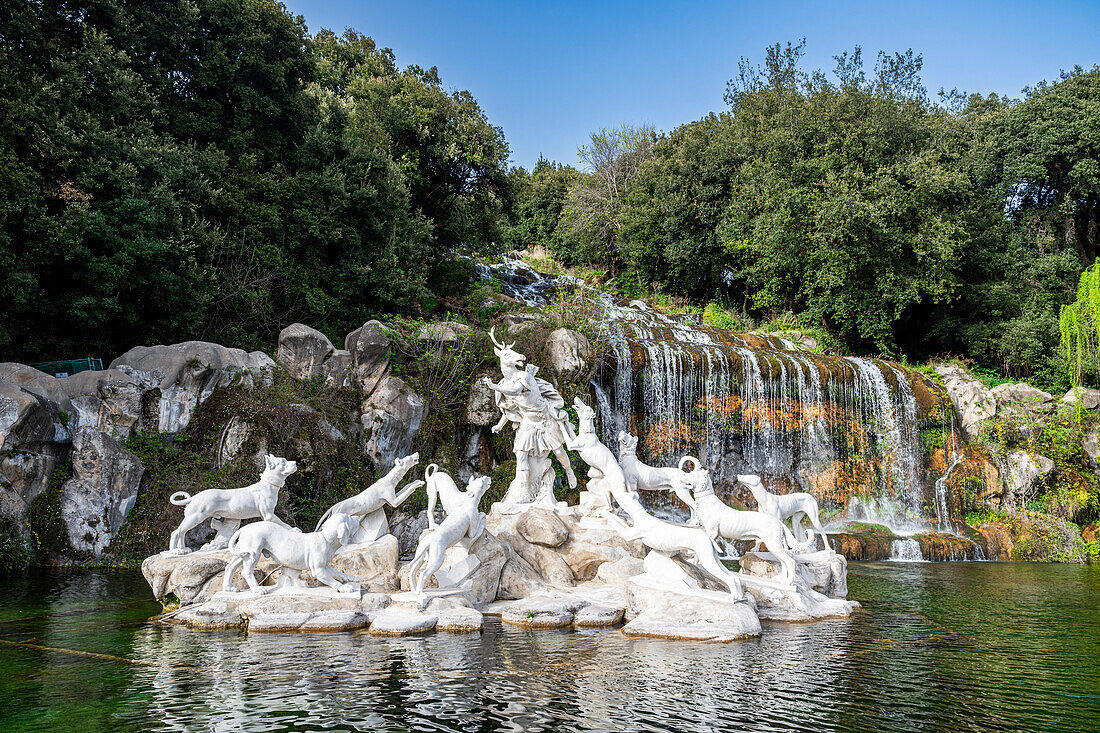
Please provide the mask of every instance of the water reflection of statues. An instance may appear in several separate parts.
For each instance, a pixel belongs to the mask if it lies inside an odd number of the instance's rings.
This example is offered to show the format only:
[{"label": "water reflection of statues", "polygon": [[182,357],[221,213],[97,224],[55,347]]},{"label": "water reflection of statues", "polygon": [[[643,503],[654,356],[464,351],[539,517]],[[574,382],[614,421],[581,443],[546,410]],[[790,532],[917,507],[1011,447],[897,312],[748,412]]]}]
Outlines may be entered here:
[{"label": "water reflection of statues", "polygon": [[565,449],[567,416],[563,398],[549,382],[536,377],[537,367],[524,364],[526,356],[513,350],[514,343],[505,345],[497,341],[491,328],[490,335],[495,346],[494,352],[500,361],[502,378],[497,384],[486,378],[486,385],[494,391],[495,404],[502,410],[502,418],[491,430],[498,433],[509,422],[515,427],[514,451],[516,456],[516,474],[503,500],[503,504],[521,504],[534,502],[554,506],[554,473],[549,455],[553,453],[565,471],[570,487],[575,487],[577,482]]}]

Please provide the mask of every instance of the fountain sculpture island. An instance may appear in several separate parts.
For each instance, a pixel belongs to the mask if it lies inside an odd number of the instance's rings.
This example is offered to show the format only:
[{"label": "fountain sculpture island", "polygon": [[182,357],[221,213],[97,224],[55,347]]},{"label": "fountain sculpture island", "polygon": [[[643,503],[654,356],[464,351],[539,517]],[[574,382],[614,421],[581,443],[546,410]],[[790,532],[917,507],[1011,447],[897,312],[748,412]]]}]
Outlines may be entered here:
[{"label": "fountain sculpture island", "polygon": [[[646,467],[634,454],[637,439],[621,432],[619,458],[596,436],[594,411],[579,398],[573,402],[580,424],[573,426],[560,395],[523,356],[492,335],[502,376],[498,382],[486,381],[502,414],[496,432],[511,424],[515,430],[516,474],[504,497],[485,514],[478,507],[491,479],[474,476],[463,490],[434,464],[425,467],[424,478],[396,488],[419,460],[418,453],[399,459],[392,470],[364,491],[331,507],[313,533],[288,527],[272,513],[284,479],[294,471],[294,462],[268,455],[262,478],[253,486],[172,498],[187,509],[168,550],[146,559],[141,568],[158,600],[180,604],[162,620],[207,629],[244,628],[250,631],[338,631],[365,628],[378,635],[481,630],[484,614],[499,614],[505,623],[530,628],[621,626],[624,634],[682,639],[728,641],[761,635],[761,619],[804,621],[850,616],[860,604],[846,600],[846,559],[829,549],[813,496],[777,497],[767,492],[756,476],[739,476],[756,498],[760,511],[738,511],[724,504],[714,493],[710,472],[696,458],[685,456],[678,467]],[[427,523],[411,562],[400,562],[397,539],[389,530],[384,506],[399,506],[423,485],[428,497]],[[587,485],[575,507],[556,500],[551,455],[559,461],[571,486],[577,484],[566,449],[577,451],[589,468]],[[687,524],[656,518],[640,502],[638,489],[673,491],[692,511]],[[718,538],[756,541],[756,550],[743,554],[738,573],[726,568]],[[187,532],[208,520],[217,537],[195,551],[186,546]],[[817,552],[815,529],[825,548]],[[437,501],[444,517],[436,522]],[[261,520],[241,527],[241,520]]]}]

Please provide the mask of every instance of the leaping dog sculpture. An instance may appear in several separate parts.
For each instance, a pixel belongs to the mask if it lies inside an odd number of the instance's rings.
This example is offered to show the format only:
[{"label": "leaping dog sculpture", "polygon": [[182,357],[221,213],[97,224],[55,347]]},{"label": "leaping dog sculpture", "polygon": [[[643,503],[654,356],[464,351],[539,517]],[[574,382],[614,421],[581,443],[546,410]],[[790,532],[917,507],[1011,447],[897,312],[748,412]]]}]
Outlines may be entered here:
[{"label": "leaping dog sculpture", "polygon": [[[490,485],[490,477],[471,478],[465,491],[459,489],[449,475],[440,471],[435,464],[430,464],[425,472],[429,502],[429,527],[421,534],[417,549],[408,569],[411,589],[415,594],[423,595],[427,582],[443,565],[447,548],[462,542],[468,545],[480,537],[485,528],[485,518],[478,507],[481,498]],[[437,495],[441,500],[447,516],[437,525],[434,520],[434,505]]]},{"label": "leaping dog sculpture", "polygon": [[794,585],[796,577],[796,565],[789,548],[794,547],[799,551],[805,548],[797,547],[793,536],[781,522],[773,516],[759,512],[741,511],[729,507],[715,495],[709,470],[700,468],[690,474],[689,483],[698,508],[703,527],[711,538],[723,537],[732,540],[753,540],[766,544],[768,549],[778,560],[782,568],[782,576],[787,584]]},{"label": "leaping dog sculpture", "polygon": [[610,512],[605,515],[617,528],[620,534],[629,541],[639,541],[652,550],[667,556],[686,553],[691,556],[693,562],[709,573],[727,584],[732,595],[739,596],[743,593],[740,578],[721,563],[713,540],[703,528],[673,523],[656,518],[649,514],[635,498],[629,496],[620,504],[630,517],[633,524],[629,524]]},{"label": "leaping dog sculpture", "polygon": [[411,496],[425,482],[419,480],[409,483],[397,494],[396,488],[405,475],[419,461],[419,453],[414,453],[408,456],[397,459],[392,469],[383,477],[358,494],[337,503],[327,510],[318,522],[315,530],[320,530],[321,526],[330,515],[342,513],[357,517],[360,526],[349,544],[356,544],[374,541],[388,533],[388,526],[383,505],[397,507]]},{"label": "leaping dog sculpture", "polygon": [[595,435],[595,411],[578,397],[573,402],[578,415],[580,432],[574,432],[572,425],[566,422],[567,437],[566,444],[569,449],[577,451],[581,457],[589,466],[587,489],[597,500],[596,509],[611,509],[613,499],[621,505],[625,497],[635,495],[629,489],[624,471],[610,450]]}]

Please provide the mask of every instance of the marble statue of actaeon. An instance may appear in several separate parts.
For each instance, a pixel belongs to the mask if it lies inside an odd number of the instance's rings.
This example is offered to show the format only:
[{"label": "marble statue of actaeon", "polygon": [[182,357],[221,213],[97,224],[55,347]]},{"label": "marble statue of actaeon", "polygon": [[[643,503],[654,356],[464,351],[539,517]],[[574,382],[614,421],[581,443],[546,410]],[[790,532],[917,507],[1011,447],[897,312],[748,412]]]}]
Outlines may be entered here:
[{"label": "marble statue of actaeon", "polygon": [[[573,430],[571,423],[566,422],[568,448],[578,452],[582,458],[589,466],[587,489],[592,499],[591,506],[585,508],[596,511],[611,509],[613,500],[620,505],[627,496],[635,496],[629,490],[623,469],[612,453],[595,435],[595,411],[586,404],[578,397],[573,402],[579,418],[579,434]],[[586,497],[582,497],[582,507]]]},{"label": "marble statue of actaeon", "polygon": [[577,482],[565,449],[568,417],[564,409],[564,401],[552,384],[536,376],[538,367],[524,363],[527,357],[514,350],[514,342],[506,345],[496,339],[494,331],[490,329],[495,354],[499,360],[502,377],[498,383],[486,378],[485,383],[494,393],[494,401],[503,414],[498,423],[491,428],[494,433],[500,432],[509,423],[516,429],[513,448],[516,458],[516,474],[501,504],[525,504],[535,502],[552,508],[555,503],[553,491],[555,478],[550,456],[554,455],[562,466],[571,489]]},{"label": "marble statue of actaeon", "polygon": [[639,490],[672,491],[690,510],[689,524],[699,524],[696,505],[686,484],[688,476],[685,465],[691,462],[693,471],[701,467],[699,460],[691,456],[684,456],[680,461],[678,467],[655,467],[647,465],[638,459],[636,453],[638,438],[620,430],[618,437],[620,452],[619,461],[626,478],[628,489],[633,492]]},{"label": "marble statue of actaeon", "polygon": [[[417,596],[423,597],[426,584],[443,567],[448,548],[461,544],[467,547],[479,538],[484,530],[486,520],[484,515],[479,509],[480,500],[490,485],[490,477],[472,477],[465,490],[459,489],[449,475],[439,470],[435,464],[430,464],[425,471],[429,525],[420,537],[416,551],[408,569],[411,591]],[[437,525],[434,520],[434,509],[437,497],[442,504],[446,517]]]},{"label": "marble statue of actaeon", "polygon": [[209,518],[216,523],[218,535],[211,544],[211,549],[223,549],[239,526],[242,520],[256,518],[279,525],[287,529],[292,528],[275,515],[279,493],[287,478],[297,471],[297,462],[265,453],[265,468],[258,482],[246,487],[233,489],[207,489],[192,496],[183,491],[175,492],[169,499],[171,504],[184,507],[184,518],[176,530],[171,533],[169,551],[175,554],[189,553],[186,543],[186,533]]},{"label": "marble statue of actaeon", "polygon": [[409,498],[419,488],[424,485],[424,481],[418,480],[411,482],[398,493],[396,488],[405,475],[419,460],[419,453],[414,453],[396,460],[392,469],[383,477],[358,494],[337,503],[327,510],[318,522],[316,529],[319,530],[324,522],[331,514],[342,513],[356,517],[360,525],[348,544],[358,544],[372,542],[387,534],[389,530],[385,509],[386,505],[396,508]]},{"label": "marble statue of actaeon", "polygon": [[758,512],[736,510],[722,502],[715,494],[709,469],[699,468],[690,474],[689,480],[693,496],[697,505],[702,526],[711,538],[722,537],[731,540],[752,540],[763,542],[780,563],[784,582],[792,586],[796,581],[796,563],[790,553],[792,548],[800,551],[805,548],[796,544],[789,530],[775,517]]},{"label": "marble statue of actaeon", "polygon": [[759,476],[753,475],[738,475],[738,481],[746,486],[755,498],[760,512],[774,517],[783,523],[789,517],[792,521],[792,532],[796,541],[802,544],[813,536],[803,525],[803,519],[807,518],[812,526],[821,536],[825,550],[830,550],[828,538],[819,517],[819,508],[817,500],[809,493],[799,492],[780,495],[769,493],[764,486]]},{"label": "marble statue of actaeon", "polygon": [[264,593],[274,589],[259,585],[254,576],[255,564],[265,552],[281,566],[280,585],[301,585],[300,573],[307,570],[320,582],[341,593],[352,593],[358,591],[358,585],[350,581],[346,575],[330,567],[333,555],[358,529],[358,520],[346,514],[334,512],[322,525],[319,531],[306,533],[269,521],[254,522],[238,529],[231,539],[228,548],[232,556],[224,571],[223,591],[239,590],[231,583],[235,572],[241,570],[250,590],[256,593]]}]

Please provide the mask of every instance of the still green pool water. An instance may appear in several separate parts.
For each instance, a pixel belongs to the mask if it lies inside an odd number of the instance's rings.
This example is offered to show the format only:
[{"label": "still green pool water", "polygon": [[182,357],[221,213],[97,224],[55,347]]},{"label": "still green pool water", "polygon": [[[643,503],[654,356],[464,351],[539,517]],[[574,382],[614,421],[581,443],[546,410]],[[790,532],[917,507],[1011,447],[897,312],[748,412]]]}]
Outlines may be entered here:
[{"label": "still green pool water", "polygon": [[1047,566],[1016,564],[851,564],[850,597],[863,601],[866,610],[853,619],[805,625],[768,625],[762,639],[726,645],[628,639],[616,631],[524,632],[491,620],[483,634],[383,640],[360,634],[246,636],[235,632],[197,632],[148,621],[159,610],[140,575],[127,573],[74,574],[0,581],[0,731],[97,731],[530,730],[809,730],[891,731],[1100,730],[1100,566]]}]

